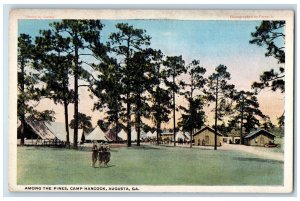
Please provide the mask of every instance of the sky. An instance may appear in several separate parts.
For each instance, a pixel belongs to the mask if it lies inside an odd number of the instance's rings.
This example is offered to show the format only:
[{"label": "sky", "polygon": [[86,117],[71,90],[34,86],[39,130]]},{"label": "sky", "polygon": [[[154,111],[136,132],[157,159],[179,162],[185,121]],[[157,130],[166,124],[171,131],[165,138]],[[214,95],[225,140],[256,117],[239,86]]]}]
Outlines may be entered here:
[{"label": "sky", "polygon": [[[222,64],[227,66],[228,71],[231,75],[230,83],[235,85],[238,90],[251,90],[251,85],[254,81],[258,81],[260,75],[263,71],[278,67],[277,61],[272,57],[265,57],[266,48],[257,46],[249,43],[251,37],[250,33],[255,31],[255,27],[259,25],[261,21],[239,21],[217,20],[203,21],[205,20],[101,20],[104,25],[101,35],[103,40],[107,40],[111,32],[117,31],[115,25],[121,22],[130,24],[137,28],[145,29],[147,34],[151,36],[151,47],[155,49],[159,49],[167,56],[177,56],[181,55],[187,64],[195,59],[200,60],[201,66],[205,67],[207,71],[204,77],[208,77],[218,65]],[[284,111],[284,95],[279,92],[273,92],[268,89],[264,89],[258,96],[260,108],[264,114],[269,115],[273,123],[277,124],[277,119]],[[39,30],[44,29],[49,29],[49,24],[54,20],[19,20],[18,29],[18,33],[25,33],[31,35],[33,38],[39,34]],[[86,89],[82,88],[79,90],[80,96],[79,112],[92,116],[93,125],[95,126],[98,119],[103,118],[103,114],[97,111],[93,112],[91,110],[96,99],[89,99],[89,93]],[[53,109],[56,113],[56,121],[64,121],[63,105],[54,105],[48,100],[43,100],[38,106],[39,109]],[[210,108],[206,108],[207,124],[212,126],[213,122],[213,113]],[[69,105],[69,109],[70,119],[73,115],[73,105]],[[185,104],[184,100],[178,96],[178,104]],[[172,127],[171,120],[169,124],[165,124],[164,127]],[[183,75],[180,79],[186,79]],[[177,117],[181,116],[178,112]]]}]

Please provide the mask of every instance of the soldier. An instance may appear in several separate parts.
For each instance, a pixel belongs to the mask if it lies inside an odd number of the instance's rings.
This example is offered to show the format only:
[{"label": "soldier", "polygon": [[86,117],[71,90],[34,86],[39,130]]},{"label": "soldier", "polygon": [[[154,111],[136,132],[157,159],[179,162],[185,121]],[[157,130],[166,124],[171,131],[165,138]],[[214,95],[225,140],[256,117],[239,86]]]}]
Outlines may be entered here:
[{"label": "soldier", "polygon": [[94,167],[95,167],[95,163],[97,162],[97,158],[98,152],[97,154],[98,150],[97,146],[94,140],[92,148],[92,162],[91,166]]},{"label": "soldier", "polygon": [[109,161],[110,161],[110,149],[108,144],[106,141],[104,149],[104,162],[105,166],[107,166]]},{"label": "soldier", "polygon": [[101,165],[103,161],[104,163],[104,159],[105,153],[104,154],[105,151],[103,145],[103,143],[101,143],[98,151],[99,155],[99,168]]}]

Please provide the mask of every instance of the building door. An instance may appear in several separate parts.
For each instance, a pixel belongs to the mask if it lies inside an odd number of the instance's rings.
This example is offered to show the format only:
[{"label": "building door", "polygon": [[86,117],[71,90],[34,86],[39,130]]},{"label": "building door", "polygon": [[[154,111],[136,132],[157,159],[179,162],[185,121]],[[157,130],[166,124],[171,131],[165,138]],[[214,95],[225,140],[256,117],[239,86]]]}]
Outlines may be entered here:
[{"label": "building door", "polygon": [[209,143],[209,136],[205,136],[205,144],[208,145]]},{"label": "building door", "polygon": [[265,143],[264,144],[264,139],[261,135],[260,140],[260,145],[264,145]]}]

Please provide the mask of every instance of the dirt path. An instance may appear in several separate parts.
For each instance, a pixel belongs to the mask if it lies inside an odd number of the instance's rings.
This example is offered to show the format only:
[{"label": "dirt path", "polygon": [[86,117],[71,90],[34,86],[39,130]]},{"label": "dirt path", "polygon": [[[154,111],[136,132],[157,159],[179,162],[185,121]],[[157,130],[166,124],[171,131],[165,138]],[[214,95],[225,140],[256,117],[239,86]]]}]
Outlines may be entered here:
[{"label": "dirt path", "polygon": [[270,148],[258,147],[241,145],[223,144],[223,146],[218,148],[221,150],[233,150],[245,152],[252,154],[254,154],[260,157],[268,159],[276,160],[280,161],[284,161],[284,153],[280,152],[275,152],[267,149],[272,149]]}]

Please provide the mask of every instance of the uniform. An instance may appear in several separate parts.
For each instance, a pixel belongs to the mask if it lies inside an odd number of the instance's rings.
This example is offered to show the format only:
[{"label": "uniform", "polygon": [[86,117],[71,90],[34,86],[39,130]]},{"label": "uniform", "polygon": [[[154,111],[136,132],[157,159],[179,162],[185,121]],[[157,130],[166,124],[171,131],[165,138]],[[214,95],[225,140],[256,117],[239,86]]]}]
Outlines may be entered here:
[{"label": "uniform", "polygon": [[95,167],[95,164],[97,160],[97,158],[98,152],[97,154],[98,150],[97,146],[95,143],[92,147],[92,166]]}]

